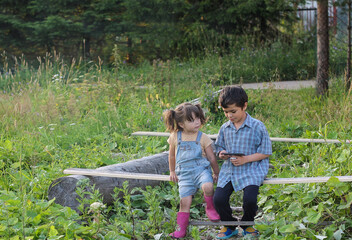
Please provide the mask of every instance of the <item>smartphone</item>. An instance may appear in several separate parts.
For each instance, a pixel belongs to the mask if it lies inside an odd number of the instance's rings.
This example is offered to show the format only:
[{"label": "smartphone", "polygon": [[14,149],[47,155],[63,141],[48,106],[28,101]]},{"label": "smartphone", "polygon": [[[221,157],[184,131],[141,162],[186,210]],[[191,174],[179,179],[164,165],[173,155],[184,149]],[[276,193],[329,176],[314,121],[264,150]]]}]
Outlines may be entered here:
[{"label": "smartphone", "polygon": [[244,154],[240,153],[223,153],[223,155],[231,155],[240,156],[244,156]]}]

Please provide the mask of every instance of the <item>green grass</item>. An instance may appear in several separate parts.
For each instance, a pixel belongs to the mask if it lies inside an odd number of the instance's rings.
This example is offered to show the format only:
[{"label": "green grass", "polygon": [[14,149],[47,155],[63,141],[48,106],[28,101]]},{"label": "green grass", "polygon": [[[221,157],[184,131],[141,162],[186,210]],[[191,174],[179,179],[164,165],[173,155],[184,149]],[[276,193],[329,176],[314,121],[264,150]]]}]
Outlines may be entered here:
[{"label": "green grass", "polygon": [[[137,131],[166,131],[161,117],[163,111],[185,101],[200,98],[209,119],[202,131],[215,135],[225,119],[216,103],[217,97],[210,94],[220,89],[220,85],[245,81],[258,81],[262,79],[274,81],[283,79],[283,73],[260,70],[259,68],[274,57],[266,58],[264,53],[254,51],[257,57],[251,57],[249,50],[242,53],[224,56],[210,55],[203,59],[195,59],[185,62],[174,61],[166,62],[156,61],[152,64],[145,63],[138,67],[120,66],[114,70],[108,70],[102,64],[74,62],[66,65],[57,57],[48,57],[37,69],[23,64],[10,74],[1,76],[2,90],[0,94],[0,192],[0,239],[154,239],[155,235],[164,240],[174,228],[178,197],[176,186],[168,184],[131,195],[127,193],[127,186],[116,190],[116,201],[114,206],[101,207],[93,212],[86,208],[81,216],[70,210],[47,200],[48,187],[54,179],[63,176],[63,169],[73,167],[94,168],[126,161],[168,150],[166,138],[146,137],[132,137],[131,133]],[[258,217],[268,219],[273,224],[256,226],[261,230],[263,239],[316,239],[320,236],[325,236],[329,239],[347,239],[352,237],[352,224],[350,219],[352,198],[350,183],[339,183],[334,179],[327,184],[265,185],[261,189],[259,202],[261,211]],[[342,78],[337,77],[330,80],[329,98],[318,99],[313,88],[298,90],[248,90],[249,100],[248,113],[265,123],[271,137],[332,138],[343,140],[352,138],[352,107],[350,94],[345,92]],[[289,177],[351,175],[351,144],[305,144],[273,143],[274,152],[270,160],[276,168],[269,171],[269,177]],[[204,217],[201,195],[197,195],[194,200],[191,217],[195,219]],[[214,236],[216,229],[191,229],[187,239],[197,239],[201,236]],[[101,201],[101,197],[96,190],[82,205]],[[345,222],[328,226],[316,226],[319,221]],[[273,52],[282,55],[280,47],[270,46]],[[237,194],[233,199],[234,206],[241,206]],[[126,197],[119,202],[117,192],[124,192]],[[258,68],[258,73],[246,68],[245,64]],[[275,61],[273,65],[287,60],[286,55]],[[241,71],[253,77],[244,78],[239,75]],[[304,68],[296,67],[292,69],[297,73]],[[79,194],[85,194],[83,186]],[[288,52],[288,56],[298,54]],[[288,167],[280,167],[284,163]]]}]

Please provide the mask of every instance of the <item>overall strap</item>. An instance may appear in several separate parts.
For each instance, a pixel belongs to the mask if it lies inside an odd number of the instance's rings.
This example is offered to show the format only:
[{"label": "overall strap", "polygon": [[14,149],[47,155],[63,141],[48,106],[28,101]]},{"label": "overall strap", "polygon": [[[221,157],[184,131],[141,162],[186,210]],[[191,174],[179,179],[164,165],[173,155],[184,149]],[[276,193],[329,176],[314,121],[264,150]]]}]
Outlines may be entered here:
[{"label": "overall strap", "polygon": [[182,140],[182,131],[178,131],[177,134],[177,143],[180,144]]},{"label": "overall strap", "polygon": [[198,131],[197,138],[196,140],[197,144],[199,143],[202,135],[202,132],[200,131]]}]

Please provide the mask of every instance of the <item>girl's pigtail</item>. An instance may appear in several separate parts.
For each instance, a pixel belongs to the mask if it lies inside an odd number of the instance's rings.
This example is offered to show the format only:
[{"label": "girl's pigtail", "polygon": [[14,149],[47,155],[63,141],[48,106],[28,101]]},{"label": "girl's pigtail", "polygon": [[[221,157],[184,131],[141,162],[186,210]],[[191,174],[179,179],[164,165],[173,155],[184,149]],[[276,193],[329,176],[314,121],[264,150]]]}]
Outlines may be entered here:
[{"label": "girl's pigtail", "polygon": [[203,109],[202,109],[200,104],[199,103],[194,105],[198,108],[199,112],[199,118],[201,121],[201,123],[202,125],[206,123],[207,119],[205,117]]},{"label": "girl's pigtail", "polygon": [[175,121],[175,116],[176,112],[173,110],[169,110],[165,111],[163,115],[164,115],[164,122],[167,129],[168,130],[171,132],[175,131],[176,130],[175,125],[176,124]]}]

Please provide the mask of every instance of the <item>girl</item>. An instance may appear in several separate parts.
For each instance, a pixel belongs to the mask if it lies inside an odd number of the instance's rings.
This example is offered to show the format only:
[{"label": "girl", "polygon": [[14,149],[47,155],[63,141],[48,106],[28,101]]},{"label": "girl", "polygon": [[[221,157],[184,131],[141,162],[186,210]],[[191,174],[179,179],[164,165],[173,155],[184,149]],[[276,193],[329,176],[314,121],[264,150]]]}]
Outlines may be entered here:
[{"label": "girl", "polygon": [[[169,146],[169,160],[170,180],[174,182],[178,182],[180,198],[180,209],[177,215],[177,222],[179,229],[169,235],[174,238],[181,238],[185,237],[189,222],[190,208],[192,201],[192,197],[200,187],[203,191],[206,204],[206,214],[211,221],[219,221],[220,217],[216,211],[213,204],[213,196],[214,192],[213,183],[217,181],[219,172],[219,168],[212,147],[212,141],[207,135],[198,130],[206,121],[204,114],[199,104],[194,105],[190,103],[183,103],[174,110],[168,110],[164,112],[164,118],[166,127],[171,133],[168,140]],[[213,176],[210,168],[210,164],[213,170]]]}]

